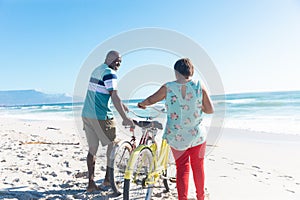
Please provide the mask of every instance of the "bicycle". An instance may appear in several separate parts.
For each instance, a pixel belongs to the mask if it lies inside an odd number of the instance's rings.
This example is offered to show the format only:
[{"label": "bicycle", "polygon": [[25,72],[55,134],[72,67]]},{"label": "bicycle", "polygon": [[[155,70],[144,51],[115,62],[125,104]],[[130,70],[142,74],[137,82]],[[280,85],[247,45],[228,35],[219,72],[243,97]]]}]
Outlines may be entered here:
[{"label": "bicycle", "polygon": [[[160,150],[159,152],[157,148],[158,146],[155,140],[157,129],[151,132],[152,134],[152,142],[150,145],[142,144],[135,148],[131,154],[124,175],[123,200],[144,199],[149,200],[151,196],[156,183],[161,179],[167,192],[176,187],[176,165],[169,146],[166,141],[167,140],[162,140]],[[157,125],[151,125],[154,127]]]},{"label": "bicycle", "polygon": [[[109,171],[110,181],[111,187],[114,193],[118,196],[122,194],[123,190],[124,175],[127,164],[130,156],[133,151],[137,147],[136,142],[136,138],[134,132],[134,128],[130,127],[130,132],[132,132],[131,141],[126,140],[120,141],[114,144],[110,157]],[[133,120],[136,125],[142,128],[142,135],[138,145],[148,145],[153,142],[150,133],[158,129],[162,129],[162,125],[155,121],[151,121],[159,115],[153,116],[142,116],[137,114],[130,110],[131,113],[140,118],[146,119],[143,121],[139,121]],[[154,108],[152,108],[160,112],[164,112]]]}]

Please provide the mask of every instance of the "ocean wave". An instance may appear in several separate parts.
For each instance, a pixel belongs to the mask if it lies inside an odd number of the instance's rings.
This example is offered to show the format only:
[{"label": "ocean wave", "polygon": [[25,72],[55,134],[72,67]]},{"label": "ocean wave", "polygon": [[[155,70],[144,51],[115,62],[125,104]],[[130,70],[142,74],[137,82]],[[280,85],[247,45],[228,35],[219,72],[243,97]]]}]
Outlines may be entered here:
[{"label": "ocean wave", "polygon": [[[300,134],[300,92],[281,92],[279,93],[240,94],[227,95],[225,99],[222,97],[212,97],[215,107],[215,113],[212,115],[203,115],[207,119],[212,119],[220,116],[224,118],[226,122],[223,127],[278,133]],[[72,120],[74,115],[80,118],[83,103],[77,103],[45,104],[3,107],[0,107],[0,112],[1,116],[10,117],[33,120],[54,120],[58,119],[65,120]],[[144,110],[137,108],[137,103],[141,101],[141,99],[136,99],[132,100],[126,100],[122,102],[129,107],[129,109],[142,116],[165,118],[165,114],[158,114],[158,112],[151,108]],[[164,100],[154,105],[158,110],[165,109]],[[113,109],[117,117],[118,115],[117,111],[113,108]],[[129,114],[130,117],[137,117],[132,114]]]}]

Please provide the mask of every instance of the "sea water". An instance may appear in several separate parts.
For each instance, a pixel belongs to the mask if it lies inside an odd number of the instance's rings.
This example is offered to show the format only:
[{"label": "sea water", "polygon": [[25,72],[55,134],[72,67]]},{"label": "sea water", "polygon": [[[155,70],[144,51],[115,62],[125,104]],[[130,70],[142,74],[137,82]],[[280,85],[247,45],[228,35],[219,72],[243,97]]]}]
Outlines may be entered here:
[{"label": "sea water", "polygon": [[225,100],[223,101],[218,101],[218,96],[213,97],[217,111],[219,107],[225,106],[226,111],[225,118],[225,127],[231,128],[246,129],[256,131],[269,132],[273,133],[300,134],[300,91],[292,91],[288,92],[270,92],[252,93],[232,94],[226,95]]},{"label": "sea water", "polygon": [[[218,96],[212,96],[215,109],[215,113],[210,115],[204,115],[204,120],[207,120],[205,124],[210,125],[209,121],[217,117],[222,117],[224,121],[221,125],[225,128],[233,128],[264,132],[290,134],[295,134],[300,135],[300,91],[290,91],[288,92],[270,92],[252,93],[230,94]],[[79,117],[82,108],[83,104],[81,103],[61,103],[57,104],[20,105],[16,106],[0,106],[0,115],[5,118],[17,118],[23,120],[73,120],[75,113],[75,117]],[[165,114],[159,112],[153,109],[142,110],[137,107],[137,103],[142,100],[138,99],[132,100],[125,100],[124,104],[133,112],[129,113],[130,117],[137,117],[132,113],[134,113],[140,116],[165,118]],[[164,103],[163,101],[156,104],[155,108],[162,110],[164,109]],[[114,110],[115,114],[119,114]]]}]

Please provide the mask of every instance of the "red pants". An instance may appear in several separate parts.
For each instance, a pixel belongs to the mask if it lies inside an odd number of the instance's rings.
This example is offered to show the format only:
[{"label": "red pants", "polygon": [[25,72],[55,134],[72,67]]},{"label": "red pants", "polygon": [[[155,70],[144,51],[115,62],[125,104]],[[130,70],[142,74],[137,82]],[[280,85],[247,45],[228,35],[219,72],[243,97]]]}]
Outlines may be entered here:
[{"label": "red pants", "polygon": [[178,195],[178,199],[181,200],[187,200],[188,192],[188,191],[190,164],[193,171],[193,176],[196,189],[197,199],[198,200],[204,200],[205,196],[204,189],[204,169],[203,162],[205,154],[206,143],[203,143],[203,144],[193,147],[183,151],[179,151],[172,148],[173,155],[176,161],[177,175],[176,179],[177,181],[176,183]]}]

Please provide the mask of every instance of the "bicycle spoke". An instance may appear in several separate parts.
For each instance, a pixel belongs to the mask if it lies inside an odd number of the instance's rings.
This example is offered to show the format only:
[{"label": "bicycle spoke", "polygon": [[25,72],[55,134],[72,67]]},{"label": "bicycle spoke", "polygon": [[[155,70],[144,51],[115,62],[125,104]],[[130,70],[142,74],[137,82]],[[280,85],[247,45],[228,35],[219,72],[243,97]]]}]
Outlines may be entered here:
[{"label": "bicycle spoke", "polygon": [[167,191],[175,190],[176,186],[176,165],[175,160],[171,151],[171,149],[169,149],[168,156],[167,167],[166,171],[162,174],[163,178],[163,182],[166,190]]},{"label": "bicycle spoke", "polygon": [[148,176],[150,172],[151,172],[153,167],[152,160],[153,159],[151,150],[147,147],[146,147],[140,151],[137,155],[136,159],[131,163],[130,162],[131,169],[133,169],[132,175],[131,175],[130,179],[125,179],[124,188],[124,199],[145,199],[146,196],[151,196],[148,192],[152,192],[152,188],[147,185]]},{"label": "bicycle spoke", "polygon": [[121,144],[120,145],[116,151],[112,160],[111,159],[110,174],[110,180],[112,187],[113,191],[117,194],[121,194],[123,191],[124,175],[129,157],[130,157],[130,153],[132,148],[130,143],[129,142],[125,142]]}]

